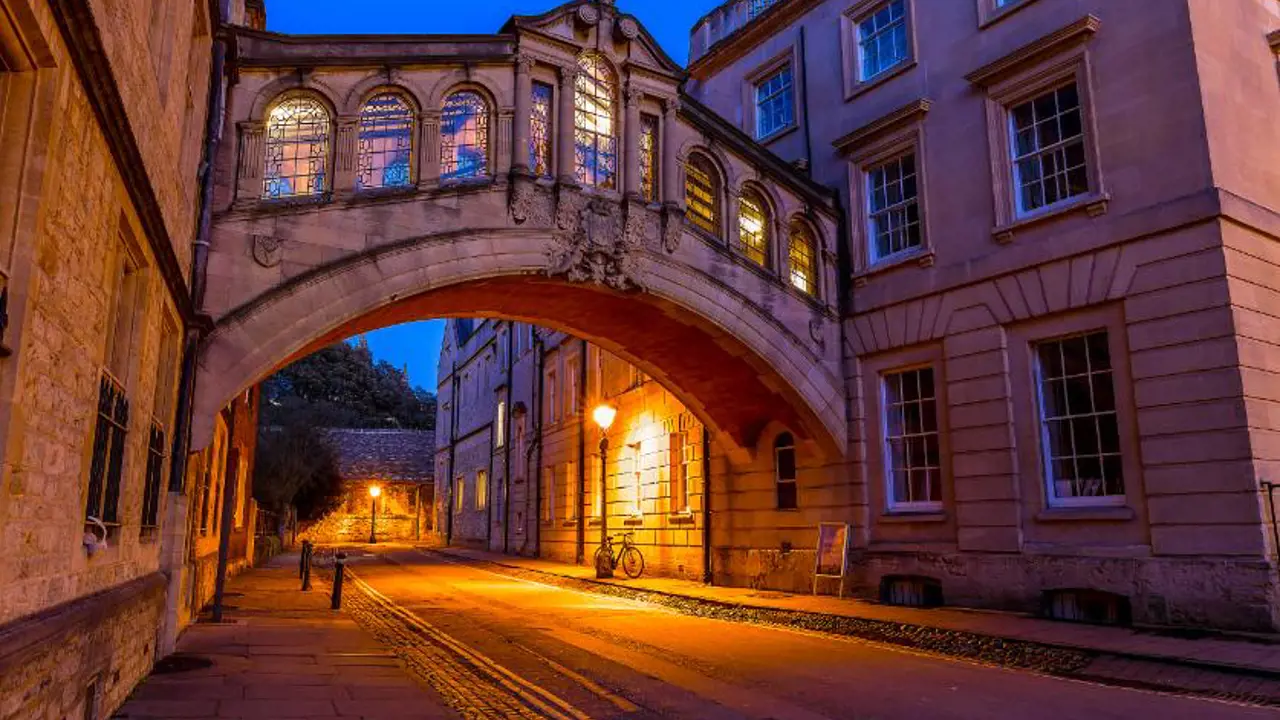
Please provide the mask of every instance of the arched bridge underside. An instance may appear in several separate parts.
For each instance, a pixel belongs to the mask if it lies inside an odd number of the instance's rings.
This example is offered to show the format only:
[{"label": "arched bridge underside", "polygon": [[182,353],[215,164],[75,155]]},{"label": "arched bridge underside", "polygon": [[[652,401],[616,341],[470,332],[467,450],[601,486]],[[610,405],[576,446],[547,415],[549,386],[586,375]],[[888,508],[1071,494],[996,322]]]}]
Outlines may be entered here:
[{"label": "arched bridge underside", "polygon": [[410,319],[449,316],[488,316],[535,322],[591,340],[660,379],[731,446],[751,449],[766,424],[782,424],[832,459],[844,455],[847,435],[835,242],[838,213],[831,195],[682,93],[683,74],[638,23],[609,3],[578,0],[536,17],[517,17],[492,36],[293,37],[236,28],[231,87],[218,153],[204,310],[216,325],[201,345],[192,442],[197,449],[209,442],[213,417],[235,394],[302,354],[351,334]]}]

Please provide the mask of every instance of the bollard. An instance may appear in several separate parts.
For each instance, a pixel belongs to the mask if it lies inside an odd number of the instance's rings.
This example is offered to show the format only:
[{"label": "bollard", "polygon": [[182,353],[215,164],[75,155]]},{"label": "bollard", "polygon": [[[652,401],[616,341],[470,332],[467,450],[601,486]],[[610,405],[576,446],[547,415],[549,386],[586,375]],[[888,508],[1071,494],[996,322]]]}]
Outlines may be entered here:
[{"label": "bollard", "polygon": [[313,550],[310,544],[304,545],[302,567],[302,591],[311,591],[311,571]]},{"label": "bollard", "polygon": [[335,563],[335,567],[331,603],[331,610],[337,610],[341,609],[342,588],[344,580],[345,570],[345,561],[346,557],[345,553],[340,552],[336,554]]},{"label": "bollard", "polygon": [[304,571],[307,561],[307,557],[310,546],[310,540],[303,540],[301,546],[299,565],[299,577],[300,579],[304,577]]}]

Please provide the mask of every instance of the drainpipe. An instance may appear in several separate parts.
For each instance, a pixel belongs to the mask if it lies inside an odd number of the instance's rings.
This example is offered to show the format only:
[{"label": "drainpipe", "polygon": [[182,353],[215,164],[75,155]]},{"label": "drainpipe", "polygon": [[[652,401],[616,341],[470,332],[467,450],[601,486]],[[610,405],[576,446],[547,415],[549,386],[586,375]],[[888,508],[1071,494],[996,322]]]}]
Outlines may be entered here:
[{"label": "drainpipe", "polygon": [[807,165],[806,175],[812,176],[813,161],[812,152],[812,140],[809,113],[806,109],[810,107],[808,103],[807,66],[806,39],[805,29],[802,24],[799,28],[798,48],[801,60],[800,69],[801,96],[806,108],[804,114],[804,139],[805,157]]},{"label": "drainpipe", "polygon": [[514,362],[514,338],[516,330],[515,323],[511,321],[508,325],[507,342],[506,392],[506,402],[504,424],[504,444],[503,521],[503,554],[509,554],[510,527],[511,517],[510,503],[511,493],[511,443],[513,431],[512,422],[512,410],[514,403],[513,372]]},{"label": "drainpipe", "polygon": [[709,431],[704,423],[702,436],[703,504],[702,510],[703,540],[703,555],[704,565],[703,580],[705,584],[711,585],[713,581],[712,558],[711,505],[711,494],[710,490],[711,482],[710,441]]},{"label": "drainpipe", "polygon": [[585,442],[587,413],[585,405],[587,397],[586,387],[587,379],[587,363],[588,343],[584,338],[581,342],[577,406],[579,414],[578,421],[579,436],[578,447],[577,507],[576,511],[577,521],[577,531],[576,564],[585,563],[585,510],[584,506],[586,479],[586,446]]},{"label": "drainpipe", "polygon": [[452,363],[452,369],[450,377],[450,412],[448,466],[446,481],[447,492],[446,497],[446,546],[452,545],[453,521],[455,502],[454,494],[455,490],[454,485],[457,427],[458,391],[457,368],[456,356]]},{"label": "drainpipe", "polygon": [[545,342],[535,326],[533,330],[537,378],[537,394],[534,407],[530,410],[536,413],[535,417],[536,429],[534,433],[537,461],[527,481],[533,484],[535,491],[534,495],[537,518],[534,524],[534,535],[535,557],[541,557],[541,517],[542,495],[541,477],[543,456],[542,441],[542,417],[541,404],[545,386]]}]

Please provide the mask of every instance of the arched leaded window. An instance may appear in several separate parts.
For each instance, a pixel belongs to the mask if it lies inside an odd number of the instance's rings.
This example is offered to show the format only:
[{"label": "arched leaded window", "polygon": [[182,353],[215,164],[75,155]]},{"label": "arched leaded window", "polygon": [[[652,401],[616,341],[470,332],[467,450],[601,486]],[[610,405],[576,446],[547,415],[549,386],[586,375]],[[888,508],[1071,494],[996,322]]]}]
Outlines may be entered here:
[{"label": "arched leaded window", "polygon": [[709,233],[719,236],[720,232],[721,196],[721,183],[719,173],[709,159],[700,154],[692,154],[686,164],[686,174],[685,191],[688,210],[687,218],[695,225]]},{"label": "arched leaded window", "polygon": [[445,101],[441,118],[441,180],[446,182],[482,178],[488,174],[489,118],[488,102],[477,92],[466,90],[452,93]]},{"label": "arched leaded window", "polygon": [[412,181],[414,112],[404,97],[395,92],[384,92],[373,96],[361,107],[359,126],[356,190],[409,186]]},{"label": "arched leaded window", "polygon": [[765,201],[757,191],[747,188],[741,194],[739,205],[738,228],[738,239],[739,251],[750,260],[763,267],[768,267],[769,261],[770,215]]},{"label": "arched leaded window", "polygon": [[798,290],[812,296],[817,296],[817,250],[813,233],[803,221],[793,220],[790,225],[788,254],[790,270],[790,282]]},{"label": "arched leaded window", "polygon": [[798,507],[797,479],[795,445],[793,437],[790,433],[784,432],[778,435],[774,442],[774,463],[777,505],[777,509],[794,509]]},{"label": "arched leaded window", "polygon": [[297,94],[284,97],[273,105],[267,115],[265,132],[264,153],[265,157],[263,199],[322,196],[328,190],[329,164],[332,129],[331,115],[320,99],[307,95]]},{"label": "arched leaded window", "polygon": [[617,183],[617,130],[616,123],[617,83],[613,70],[598,54],[583,54],[578,61],[579,66],[575,84],[575,178],[580,184],[615,190]]}]

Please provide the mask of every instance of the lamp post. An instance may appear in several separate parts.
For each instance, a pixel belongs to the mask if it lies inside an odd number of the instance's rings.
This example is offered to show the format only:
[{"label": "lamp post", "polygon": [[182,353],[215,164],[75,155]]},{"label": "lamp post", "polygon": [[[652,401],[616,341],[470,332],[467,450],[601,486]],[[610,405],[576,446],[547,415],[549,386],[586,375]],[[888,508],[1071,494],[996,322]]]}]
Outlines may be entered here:
[{"label": "lamp post", "polygon": [[381,494],[381,488],[376,485],[371,485],[368,490],[371,497],[371,523],[369,541],[370,544],[376,544],[376,509],[377,499]]},{"label": "lamp post", "polygon": [[[601,548],[606,545],[608,537],[607,504],[606,500],[607,478],[607,463],[608,441],[607,432],[616,417],[617,410],[608,404],[601,404],[594,409],[592,416],[600,431],[599,447],[601,460],[601,470],[599,490],[600,524],[600,536]],[[613,578],[612,557],[606,562],[602,562],[598,559],[596,565],[597,578]]]}]

